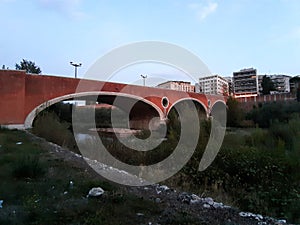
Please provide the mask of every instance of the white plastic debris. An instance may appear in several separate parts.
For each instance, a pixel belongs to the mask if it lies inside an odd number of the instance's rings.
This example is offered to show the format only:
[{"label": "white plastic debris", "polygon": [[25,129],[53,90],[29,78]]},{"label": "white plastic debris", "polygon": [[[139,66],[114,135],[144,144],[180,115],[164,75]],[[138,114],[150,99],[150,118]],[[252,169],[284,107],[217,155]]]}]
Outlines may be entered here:
[{"label": "white plastic debris", "polygon": [[91,189],[88,194],[87,197],[91,196],[94,197],[101,196],[104,192],[104,190],[100,187],[95,187]]},{"label": "white plastic debris", "polygon": [[74,185],[74,182],[71,180],[69,183],[70,188],[72,189]]},{"label": "white plastic debris", "polygon": [[286,224],[286,220],[282,219],[277,221],[279,224]]},{"label": "white plastic debris", "polygon": [[0,208],[2,208],[3,200],[0,200]]},{"label": "white plastic debris", "polygon": [[140,217],[144,216],[144,214],[142,213],[136,213],[136,215]]},{"label": "white plastic debris", "polygon": [[21,142],[17,142],[16,145],[20,145],[24,143]]}]

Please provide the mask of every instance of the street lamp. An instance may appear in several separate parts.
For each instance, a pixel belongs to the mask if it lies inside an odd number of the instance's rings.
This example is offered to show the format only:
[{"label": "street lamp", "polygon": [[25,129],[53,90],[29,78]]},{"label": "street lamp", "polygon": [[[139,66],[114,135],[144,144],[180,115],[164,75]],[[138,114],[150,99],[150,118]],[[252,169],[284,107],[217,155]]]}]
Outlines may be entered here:
[{"label": "street lamp", "polygon": [[78,63],[70,62],[71,65],[75,67],[75,78],[77,78],[77,68],[80,67],[81,67],[82,63]]},{"label": "street lamp", "polygon": [[147,75],[141,75],[141,76],[143,79],[143,86],[145,86],[145,81],[147,77]]}]

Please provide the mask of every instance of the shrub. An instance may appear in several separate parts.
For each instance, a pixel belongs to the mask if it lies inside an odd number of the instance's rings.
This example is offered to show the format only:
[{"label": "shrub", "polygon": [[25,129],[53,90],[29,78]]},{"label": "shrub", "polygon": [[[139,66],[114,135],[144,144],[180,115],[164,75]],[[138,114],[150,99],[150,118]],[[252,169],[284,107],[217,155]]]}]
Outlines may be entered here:
[{"label": "shrub", "polygon": [[42,164],[40,163],[39,158],[38,156],[34,156],[28,155],[30,156],[24,156],[22,157],[18,160],[17,161],[14,168],[13,169],[13,176],[17,178],[37,178],[45,174],[45,170]]}]

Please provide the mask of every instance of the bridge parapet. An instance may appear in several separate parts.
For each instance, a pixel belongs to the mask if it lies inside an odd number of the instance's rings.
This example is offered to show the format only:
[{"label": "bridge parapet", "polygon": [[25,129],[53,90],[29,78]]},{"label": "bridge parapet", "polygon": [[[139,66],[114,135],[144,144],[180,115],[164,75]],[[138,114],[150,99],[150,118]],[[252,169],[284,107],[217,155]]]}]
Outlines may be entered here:
[{"label": "bridge parapet", "polygon": [[222,96],[207,95],[196,93],[184,92],[166,89],[125,84],[101,81],[78,79],[64,77],[44,75],[34,75],[26,74],[25,71],[9,70],[0,70],[0,92],[1,96],[0,101],[1,108],[0,113],[0,125],[13,125],[30,127],[36,115],[42,110],[57,102],[84,96],[98,96],[94,99],[100,99],[107,101],[106,103],[113,104],[116,98],[123,98],[124,101],[122,106],[126,106],[131,101],[135,101],[136,103],[130,113],[133,128],[137,128],[143,127],[149,122],[151,117],[158,117],[162,120],[166,120],[168,114],[172,108],[179,102],[187,100],[192,100],[199,103],[204,109],[207,115],[215,103],[219,101],[226,103]]}]

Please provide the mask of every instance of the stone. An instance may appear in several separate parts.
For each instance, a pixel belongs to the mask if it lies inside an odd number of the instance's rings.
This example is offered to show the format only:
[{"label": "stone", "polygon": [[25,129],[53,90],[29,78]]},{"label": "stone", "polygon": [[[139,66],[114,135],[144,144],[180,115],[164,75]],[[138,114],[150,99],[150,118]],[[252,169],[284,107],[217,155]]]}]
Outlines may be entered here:
[{"label": "stone", "polygon": [[248,217],[248,213],[245,212],[241,212],[240,211],[239,216],[244,217]]},{"label": "stone", "polygon": [[157,184],[156,189],[157,194],[160,194],[161,192],[170,190],[170,188],[169,187],[165,185],[160,185],[162,186],[158,185]]},{"label": "stone", "polygon": [[180,201],[183,203],[188,203],[189,204],[191,200],[191,196],[187,193],[185,192],[183,192],[179,194],[178,199]]},{"label": "stone", "polygon": [[276,224],[281,225],[282,224],[286,224],[286,220],[282,219],[280,221],[279,219],[276,223]]},{"label": "stone", "polygon": [[156,203],[160,203],[161,201],[161,199],[160,198],[156,198],[155,201]]},{"label": "stone", "polygon": [[97,197],[103,195],[104,191],[101,187],[95,187],[91,189],[88,194],[87,197],[91,197],[89,196],[93,197]]},{"label": "stone", "polygon": [[203,207],[206,208],[210,208],[211,206],[210,205],[205,203],[204,205],[203,203]]},{"label": "stone", "polygon": [[223,208],[223,203],[220,203],[214,202],[212,206],[215,208]]},{"label": "stone", "polygon": [[204,203],[205,202],[210,205],[213,205],[214,203],[213,199],[210,197],[208,197],[204,199]]}]

